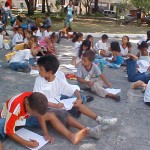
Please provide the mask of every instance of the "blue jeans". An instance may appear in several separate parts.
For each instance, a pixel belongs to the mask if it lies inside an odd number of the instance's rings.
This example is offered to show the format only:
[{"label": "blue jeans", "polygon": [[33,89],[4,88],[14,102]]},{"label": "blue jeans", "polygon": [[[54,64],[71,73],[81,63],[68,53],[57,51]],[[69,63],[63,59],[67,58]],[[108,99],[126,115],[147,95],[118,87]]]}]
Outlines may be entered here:
[{"label": "blue jeans", "polygon": [[[38,117],[29,117],[26,121],[25,127],[26,126],[31,127],[35,127],[40,128],[41,127],[37,118]],[[4,139],[6,136],[6,134],[4,132],[5,120],[7,119],[3,118],[0,118],[0,140]]]},{"label": "blue jeans", "polygon": [[127,68],[127,73],[129,82],[135,82],[139,80],[144,81],[142,82],[148,83],[148,82],[150,79],[150,74],[148,73],[140,73],[136,71],[136,67],[137,63],[135,60],[128,59],[126,60]]},{"label": "blue jeans", "polygon": [[74,17],[71,15],[67,15],[65,20],[64,23],[65,28],[67,25],[70,26],[71,26],[71,24],[70,19]]},{"label": "blue jeans", "polygon": [[10,65],[11,69],[14,69],[12,70],[18,71],[18,69],[24,69],[28,68],[28,64],[25,62],[11,62]]}]

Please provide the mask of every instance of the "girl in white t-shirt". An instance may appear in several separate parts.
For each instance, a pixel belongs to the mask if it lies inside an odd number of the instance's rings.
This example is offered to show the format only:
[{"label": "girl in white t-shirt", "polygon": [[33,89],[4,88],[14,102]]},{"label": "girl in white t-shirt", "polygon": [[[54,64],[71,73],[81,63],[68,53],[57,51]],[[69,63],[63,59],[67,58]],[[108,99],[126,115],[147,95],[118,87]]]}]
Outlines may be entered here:
[{"label": "girl in white t-shirt", "polygon": [[83,40],[83,34],[81,33],[77,33],[73,39],[72,40],[73,44],[74,42],[73,52],[72,65],[76,66],[76,60],[78,56],[79,50]]},{"label": "girl in white t-shirt", "polygon": [[131,44],[129,41],[129,37],[127,36],[123,36],[122,39],[122,44],[120,46],[121,53],[123,57],[127,56],[127,54],[131,52],[132,45]]}]

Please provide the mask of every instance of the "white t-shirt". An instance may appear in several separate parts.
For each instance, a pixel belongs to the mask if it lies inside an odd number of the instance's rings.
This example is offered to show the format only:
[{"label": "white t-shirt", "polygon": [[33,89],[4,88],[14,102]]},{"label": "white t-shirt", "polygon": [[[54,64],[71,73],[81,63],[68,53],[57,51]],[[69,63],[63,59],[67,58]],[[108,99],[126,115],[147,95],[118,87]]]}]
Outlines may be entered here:
[{"label": "white t-shirt", "polygon": [[40,76],[36,78],[35,84],[34,87],[33,92],[39,92],[44,94],[47,98],[49,102],[54,102],[53,99],[55,98],[60,99],[60,98],[62,94],[68,96],[72,96],[76,90],[77,89],[79,88],[75,87],[77,86],[71,85],[67,82],[65,77],[63,73],[61,71],[57,71],[55,75],[55,77],[54,81],[50,82],[49,82],[44,78]]},{"label": "white t-shirt", "polygon": [[17,43],[18,42],[23,42],[23,36],[21,34],[17,33],[13,36],[12,40],[12,44],[14,47]]},{"label": "white t-shirt", "polygon": [[129,50],[128,47],[124,48],[123,49],[122,45],[120,45],[121,54],[124,56],[127,55]]},{"label": "white t-shirt", "polygon": [[150,81],[149,81],[146,88],[144,96],[144,102],[150,102]]},{"label": "white t-shirt", "polygon": [[82,43],[81,41],[76,41],[78,42],[75,42],[73,49],[73,56],[78,57],[79,50]]},{"label": "white t-shirt", "polygon": [[30,49],[23,49],[25,50],[18,51],[12,58],[9,63],[16,62],[23,62],[30,59],[31,58],[33,58],[33,54],[32,56]]},{"label": "white t-shirt", "polygon": [[42,37],[42,34],[39,29],[38,29],[36,33],[34,32],[33,31],[33,35],[40,37]]},{"label": "white t-shirt", "polygon": [[51,36],[52,32],[50,31],[51,32],[45,31],[45,36]]},{"label": "white t-shirt", "polygon": [[95,45],[94,49],[97,51],[100,50],[104,50],[108,52],[108,47],[107,43],[103,43],[100,39]]}]

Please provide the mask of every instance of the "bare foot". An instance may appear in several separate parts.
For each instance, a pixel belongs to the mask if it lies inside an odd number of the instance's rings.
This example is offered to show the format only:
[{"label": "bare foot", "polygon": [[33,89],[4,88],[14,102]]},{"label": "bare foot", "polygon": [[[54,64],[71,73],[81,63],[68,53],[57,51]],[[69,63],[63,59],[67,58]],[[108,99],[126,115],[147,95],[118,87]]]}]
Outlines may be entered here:
[{"label": "bare foot", "polygon": [[146,85],[143,81],[139,80],[140,81],[134,82],[131,86],[131,88],[134,89],[140,87],[146,87]]},{"label": "bare foot", "polygon": [[89,129],[87,128],[85,128],[83,129],[78,132],[74,134],[73,135],[71,139],[70,139],[73,144],[77,144],[85,138],[89,131]]}]

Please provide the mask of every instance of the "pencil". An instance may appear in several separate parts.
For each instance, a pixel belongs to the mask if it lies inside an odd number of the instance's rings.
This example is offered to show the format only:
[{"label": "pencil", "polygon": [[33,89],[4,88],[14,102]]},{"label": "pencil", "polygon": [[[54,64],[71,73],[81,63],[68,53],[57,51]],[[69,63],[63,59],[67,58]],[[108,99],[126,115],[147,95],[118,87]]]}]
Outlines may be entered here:
[{"label": "pencil", "polygon": [[[57,102],[61,103],[61,101],[54,97],[54,98]],[[65,105],[64,108],[66,111]]]}]

